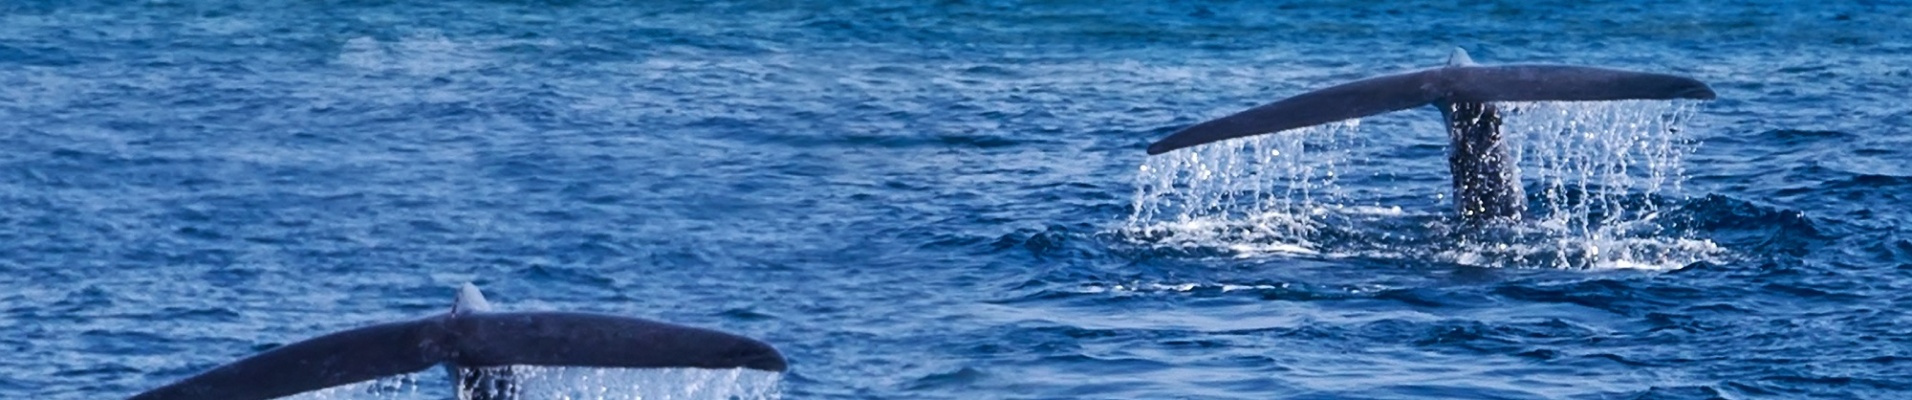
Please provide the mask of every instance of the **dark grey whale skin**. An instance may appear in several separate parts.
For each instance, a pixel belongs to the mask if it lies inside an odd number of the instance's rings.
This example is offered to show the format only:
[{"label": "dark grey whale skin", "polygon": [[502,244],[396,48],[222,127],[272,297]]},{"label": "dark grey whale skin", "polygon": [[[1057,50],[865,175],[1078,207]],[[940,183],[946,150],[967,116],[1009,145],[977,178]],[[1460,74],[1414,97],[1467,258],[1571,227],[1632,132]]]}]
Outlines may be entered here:
[{"label": "dark grey whale skin", "polygon": [[[728,333],[621,316],[566,312],[485,312],[481,296],[476,307],[466,308],[464,295],[452,312],[420,319],[355,328],[285,345],[211,369],[195,376],[133,396],[132,400],[184,400],[188,399],[263,400],[417,371],[443,364],[452,370],[461,398],[510,398],[510,392],[471,387],[479,383],[510,387],[507,377],[482,368],[511,365],[652,368],[752,369],[782,373],[788,366],[780,352],[764,342]],[[476,297],[475,286],[467,290]]]},{"label": "dark grey whale skin", "polygon": [[1706,84],[1688,77],[1590,67],[1558,65],[1475,66],[1462,50],[1456,49],[1446,67],[1369,78],[1308,92],[1185,128],[1147,146],[1148,154],[1155,155],[1212,142],[1317,125],[1428,105],[1439,108],[1450,134],[1449,162],[1457,211],[1466,220],[1518,219],[1526,207],[1519,177],[1499,131],[1501,117],[1492,102],[1713,99],[1717,96]]}]

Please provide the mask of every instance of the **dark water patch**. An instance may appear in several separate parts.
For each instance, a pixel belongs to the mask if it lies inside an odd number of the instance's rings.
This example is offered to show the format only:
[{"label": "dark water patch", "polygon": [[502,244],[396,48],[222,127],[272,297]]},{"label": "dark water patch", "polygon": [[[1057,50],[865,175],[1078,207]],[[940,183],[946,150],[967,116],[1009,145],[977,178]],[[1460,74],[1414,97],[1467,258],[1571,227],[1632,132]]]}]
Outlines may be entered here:
[{"label": "dark water patch", "polygon": [[1713,303],[1711,304],[1705,304],[1690,306],[1682,310],[1689,312],[1710,313],[1723,314],[1733,314],[1737,315],[1754,313],[1754,310],[1750,310],[1728,303]]},{"label": "dark water patch", "polygon": [[1652,334],[1671,334],[1676,335],[1717,333],[1735,328],[1738,324],[1725,323],[1710,317],[1705,317],[1686,314],[1670,313],[1649,313],[1643,317],[1643,322],[1651,326],[1645,333]]},{"label": "dark water patch", "polygon": [[1886,355],[1888,356],[1880,356],[1866,359],[1861,361],[1868,363],[1873,363],[1891,365],[1895,365],[1903,363],[1912,363],[1912,356]]},{"label": "dark water patch", "polygon": [[990,375],[982,371],[969,367],[963,367],[953,371],[934,374],[917,379],[907,384],[906,389],[911,390],[959,389],[973,387],[984,382],[989,379]]},{"label": "dark water patch", "polygon": [[1579,359],[1610,363],[1631,368],[1662,367],[1667,365],[1651,361],[1636,359],[1621,354],[1598,352],[1575,356]]},{"label": "dark water patch", "polygon": [[534,264],[517,269],[514,274],[520,278],[534,282],[558,282],[575,285],[582,285],[588,287],[601,287],[615,282],[615,280],[602,276],[592,270],[586,270],[575,267],[570,267],[551,265]]},{"label": "dark water patch", "polygon": [[[1507,329],[1474,321],[1458,321],[1437,324],[1414,336],[1419,338],[1412,341],[1413,345],[1424,347],[1450,347],[1489,353],[1498,352],[1513,342],[1507,338]],[[1385,329],[1375,336],[1386,337],[1395,335]]]},{"label": "dark water patch", "polygon": [[1838,131],[1777,129],[1761,132],[1755,135],[1755,138],[1774,144],[1797,144],[1828,140],[1852,139],[1857,137],[1849,133]]},{"label": "dark water patch", "polygon": [[105,289],[95,285],[90,285],[81,289],[67,292],[63,298],[51,304],[52,311],[64,314],[85,315],[94,314],[110,308],[114,304],[117,297]]},{"label": "dark water patch", "polygon": [[85,368],[65,369],[54,373],[53,376],[67,378],[75,378],[106,379],[114,376],[139,372],[139,369],[126,365],[118,363],[109,363]]},{"label": "dark water patch", "polygon": [[1374,294],[1374,298],[1399,302],[1412,307],[1424,309],[1461,306],[1455,302],[1463,299],[1448,292],[1436,291],[1429,289],[1415,288],[1417,289],[1393,289],[1380,291]]},{"label": "dark water patch", "polygon": [[1801,299],[1817,301],[1850,301],[1861,297],[1840,292],[1835,292],[1813,287],[1808,285],[1783,283],[1774,283],[1763,286],[1762,289],[1772,293],[1782,294]]},{"label": "dark water patch", "polygon": [[1093,257],[1099,254],[1101,249],[1091,237],[1081,233],[1074,232],[1071,228],[1059,226],[1050,226],[1039,231],[1032,229],[1020,229],[1016,232],[1001,236],[989,246],[995,250],[1020,249],[1037,258],[1074,256],[1079,257]]},{"label": "dark water patch", "polygon": [[1567,303],[1611,312],[1622,315],[1634,315],[1639,311],[1673,304],[1674,299],[1660,294],[1687,295],[1700,294],[1692,289],[1662,287],[1639,290],[1633,282],[1608,279],[1593,279],[1567,283],[1547,284],[1513,284],[1496,287],[1492,293],[1514,300],[1530,302],[1556,303]]},{"label": "dark water patch", "polygon": [[1000,66],[992,65],[981,65],[965,68],[962,72],[967,75],[990,78],[1013,78],[1017,75],[1014,70]]},{"label": "dark water patch", "polygon": [[767,314],[757,310],[738,308],[723,311],[720,315],[726,318],[744,321],[756,321],[771,320],[777,318],[775,315]]},{"label": "dark water patch", "polygon": [[1849,393],[1857,390],[1861,393],[1876,391],[1887,393],[1908,390],[1912,385],[1886,380],[1847,377],[1843,376],[1801,375],[1788,374],[1784,375],[1769,375],[1756,378],[1738,387],[1785,396],[1824,396],[1836,393]]},{"label": "dark water patch", "polygon": [[267,272],[259,268],[246,266],[226,266],[205,271],[200,277],[215,285],[222,287],[234,287],[258,283]]},{"label": "dark water patch", "polygon": [[1716,399],[1727,399],[1726,395],[1712,386],[1677,386],[1669,387],[1655,386],[1626,398],[1641,400],[1705,399],[1709,400]]},{"label": "dark water patch", "polygon": [[[906,132],[893,132],[862,134],[832,134],[826,135],[804,134],[791,134],[768,132],[757,138],[766,143],[773,143],[778,146],[790,146],[798,148],[821,148],[835,150],[847,148],[865,148],[895,150],[942,148],[953,146],[980,149],[990,149],[1010,147],[1035,142],[1027,139],[1014,139],[1002,136],[983,134],[956,133],[926,136],[910,134]],[[754,124],[746,121],[720,117],[705,120],[704,126],[716,127]]]},{"label": "dark water patch", "polygon": [[1052,364],[1057,368],[1067,368],[1074,372],[1093,374],[1115,375],[1141,373],[1160,371],[1172,368],[1169,364],[1143,358],[1127,357],[1102,357],[1079,355],[1060,355],[1043,357],[1037,361]]},{"label": "dark water patch", "polygon": [[174,307],[169,307],[159,312],[166,319],[173,320],[207,322],[222,321],[231,321],[239,319],[241,315],[232,309],[223,307],[190,309]]},{"label": "dark water patch", "polygon": [[1853,190],[1868,193],[1884,189],[1904,188],[1912,185],[1912,177],[1874,174],[1858,174],[1847,179],[1835,180],[1824,183],[1821,187],[1827,190]]},{"label": "dark water patch", "polygon": [[79,334],[77,339],[85,343],[83,347],[87,351],[103,354],[130,355],[157,355],[168,354],[177,350],[168,345],[170,339],[146,333],[97,330],[89,330]]},{"label": "dark water patch", "polygon": [[1730,248],[1753,250],[1757,253],[1774,254],[1803,255],[1826,238],[1815,221],[1802,212],[1761,205],[1720,195],[1709,195],[1685,204],[1672,211],[1674,221],[1685,221],[1687,228],[1699,232]]},{"label": "dark water patch", "polygon": [[82,57],[60,48],[27,46],[20,47],[0,46],[0,63],[13,64],[23,66],[52,67],[70,67],[89,62],[98,62],[97,58]]},{"label": "dark water patch", "polygon": [[1889,265],[1900,260],[1912,260],[1912,239],[1880,239],[1863,245],[1855,252],[1869,258],[1873,261]]}]

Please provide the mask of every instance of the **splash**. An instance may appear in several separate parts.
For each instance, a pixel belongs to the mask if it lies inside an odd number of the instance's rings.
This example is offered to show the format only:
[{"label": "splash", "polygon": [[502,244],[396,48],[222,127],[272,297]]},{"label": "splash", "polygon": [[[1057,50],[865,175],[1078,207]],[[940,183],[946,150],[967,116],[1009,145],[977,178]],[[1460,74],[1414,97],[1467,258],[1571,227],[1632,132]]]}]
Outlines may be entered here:
[{"label": "splash", "polygon": [[1221,243],[1239,255],[1269,252],[1314,253],[1315,245],[1308,240],[1323,216],[1319,206],[1336,204],[1345,194],[1338,184],[1339,166],[1347,160],[1347,143],[1354,140],[1359,120],[1350,121],[1214,143],[1148,158],[1139,168],[1132,214],[1123,230],[1125,235],[1163,246],[1182,247]]},{"label": "splash", "polygon": [[[1711,242],[1669,230],[1661,212],[1666,200],[1681,198],[1684,158],[1696,145],[1682,131],[1697,112],[1697,103],[1678,101],[1589,102],[1502,103],[1503,132],[1530,195],[1528,222],[1483,231],[1451,219],[1451,205],[1424,214],[1352,204],[1372,199],[1350,199],[1348,186],[1362,183],[1341,181],[1346,166],[1364,161],[1348,156],[1357,137],[1358,120],[1214,143],[1148,159],[1138,170],[1133,211],[1120,233],[1133,241],[1150,247],[1213,250],[1243,257],[1269,253],[1291,253],[1390,258],[1431,259],[1468,265],[1506,267],[1676,269],[1724,252]],[[1425,187],[1431,197],[1447,198],[1447,184]],[[1445,217],[1416,221],[1422,214]]]},{"label": "splash", "polygon": [[[506,366],[487,369],[501,376],[510,376],[515,386],[509,389],[516,395],[508,398],[524,400],[561,399],[568,400],[663,400],[714,399],[781,399],[781,374],[747,369],[720,370],[685,368],[644,369],[567,367]],[[286,399],[317,400],[370,399],[432,399],[445,398],[450,394],[451,380],[440,372],[423,372],[342,386],[291,396]]]},{"label": "splash", "polygon": [[1676,269],[1722,252],[1710,241],[1687,238],[1684,233],[1668,231],[1669,221],[1662,221],[1663,199],[1683,198],[1684,159],[1697,145],[1684,132],[1686,124],[1698,113],[1696,101],[1614,101],[1610,102],[1552,102],[1499,104],[1506,117],[1501,131],[1508,138],[1526,184],[1530,188],[1531,223],[1516,231],[1519,237],[1504,256],[1519,265],[1543,264],[1561,268]]}]

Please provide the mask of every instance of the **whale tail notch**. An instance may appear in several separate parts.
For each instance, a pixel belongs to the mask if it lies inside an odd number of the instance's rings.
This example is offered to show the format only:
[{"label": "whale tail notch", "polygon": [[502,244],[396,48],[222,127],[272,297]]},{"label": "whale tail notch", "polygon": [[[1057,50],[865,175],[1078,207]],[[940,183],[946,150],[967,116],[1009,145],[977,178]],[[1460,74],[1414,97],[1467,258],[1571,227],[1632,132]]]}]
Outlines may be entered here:
[{"label": "whale tail notch", "polygon": [[1457,67],[1472,66],[1476,64],[1464,49],[1456,46],[1451,52],[1447,64],[1450,67]]},{"label": "whale tail notch", "polygon": [[1457,48],[1450,54],[1448,66],[1360,80],[1301,94],[1182,129],[1148,146],[1147,153],[1153,155],[1213,142],[1317,125],[1443,102],[1450,103],[1519,101],[1600,101],[1642,99],[1712,99],[1717,96],[1707,85],[1695,79],[1671,75],[1579,66],[1535,65],[1479,66],[1462,50]]},{"label": "whale tail notch", "polygon": [[468,282],[462,285],[457,293],[451,313],[454,314],[464,314],[476,312],[488,312],[493,309],[477,286]]},{"label": "whale tail notch", "polygon": [[195,376],[133,396],[131,400],[176,400],[199,399],[264,400],[385,377],[417,372],[442,363],[455,372],[463,369],[513,365],[639,368],[753,369],[783,373],[788,363],[774,347],[751,338],[718,331],[621,316],[565,312],[487,312],[491,308],[474,285],[461,286],[452,312],[420,319],[350,329],[280,346],[215,368]]}]

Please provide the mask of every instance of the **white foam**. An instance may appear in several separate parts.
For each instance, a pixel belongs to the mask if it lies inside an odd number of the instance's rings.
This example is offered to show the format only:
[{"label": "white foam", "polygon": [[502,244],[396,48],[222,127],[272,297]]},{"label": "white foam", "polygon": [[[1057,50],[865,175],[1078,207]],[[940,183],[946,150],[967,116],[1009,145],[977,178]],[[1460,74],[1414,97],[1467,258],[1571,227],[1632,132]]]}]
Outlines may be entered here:
[{"label": "white foam", "polygon": [[1693,263],[1704,261],[1717,261],[1728,254],[1725,250],[1709,240],[1680,238],[1635,238],[1598,241],[1581,238],[1553,238],[1549,240],[1530,243],[1512,243],[1472,244],[1433,253],[1435,259],[1458,264],[1485,267],[1511,267],[1607,270],[1623,269],[1659,271],[1677,270]]},{"label": "white foam", "polygon": [[1156,248],[1218,248],[1230,250],[1240,256],[1248,256],[1283,253],[1292,254],[1318,254],[1313,244],[1307,241],[1304,235],[1312,229],[1310,220],[1283,213],[1262,213],[1237,219],[1215,216],[1208,216],[1125,227],[1121,232],[1124,237],[1143,238],[1139,243]]},{"label": "white foam", "polygon": [[1287,283],[1271,284],[1252,284],[1246,285],[1215,283],[1142,283],[1119,283],[1107,285],[1089,284],[1081,287],[1075,292],[1085,294],[1117,293],[1127,294],[1168,293],[1166,292],[1184,293],[1202,290],[1218,290],[1222,292],[1229,292],[1247,290],[1270,290],[1285,289],[1289,287]]}]

